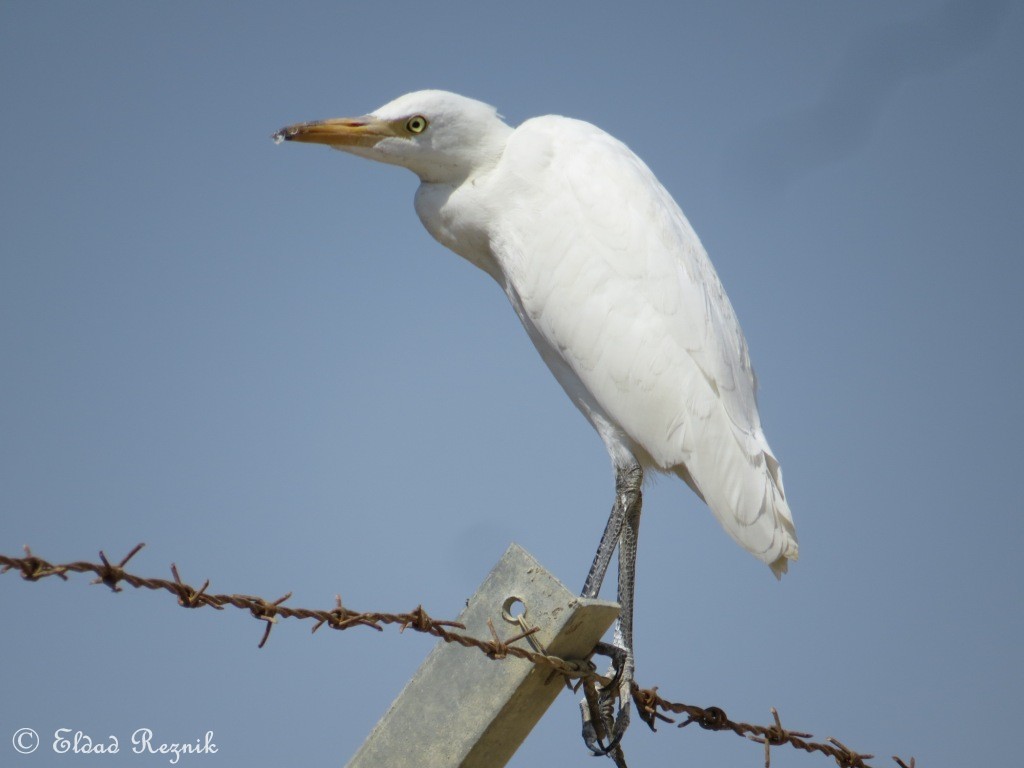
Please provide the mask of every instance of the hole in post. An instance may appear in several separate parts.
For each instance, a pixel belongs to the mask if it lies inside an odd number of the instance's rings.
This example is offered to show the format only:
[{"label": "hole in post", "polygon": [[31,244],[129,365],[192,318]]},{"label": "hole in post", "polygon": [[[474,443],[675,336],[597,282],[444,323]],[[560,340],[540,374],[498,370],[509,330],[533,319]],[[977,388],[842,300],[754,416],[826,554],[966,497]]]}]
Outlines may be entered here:
[{"label": "hole in post", "polygon": [[522,618],[524,619],[527,611],[525,603],[521,597],[513,595],[507,598],[502,605],[502,615],[503,619],[511,623],[518,624]]}]

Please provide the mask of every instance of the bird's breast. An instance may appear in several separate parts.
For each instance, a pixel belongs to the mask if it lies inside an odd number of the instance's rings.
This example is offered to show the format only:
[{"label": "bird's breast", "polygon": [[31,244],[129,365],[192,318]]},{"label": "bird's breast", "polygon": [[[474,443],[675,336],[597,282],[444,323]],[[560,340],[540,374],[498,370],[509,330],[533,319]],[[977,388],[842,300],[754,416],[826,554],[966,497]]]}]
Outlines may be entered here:
[{"label": "bird's breast", "polygon": [[425,183],[420,185],[415,198],[416,212],[427,231],[440,243],[501,282],[500,269],[496,261],[491,247],[486,206],[472,187],[472,182],[466,182],[458,186]]}]

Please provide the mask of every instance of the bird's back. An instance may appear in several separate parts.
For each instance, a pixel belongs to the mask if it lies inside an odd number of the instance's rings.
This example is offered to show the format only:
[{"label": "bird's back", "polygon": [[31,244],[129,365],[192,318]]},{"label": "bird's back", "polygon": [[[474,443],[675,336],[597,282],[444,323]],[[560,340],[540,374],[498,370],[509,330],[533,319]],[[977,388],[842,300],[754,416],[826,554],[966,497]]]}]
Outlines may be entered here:
[{"label": "bird's back", "polygon": [[643,162],[620,142],[586,122],[551,116],[526,121],[511,135],[501,161],[473,193],[485,210],[491,254],[498,267],[497,275],[537,347],[568,394],[598,430],[613,456],[625,449],[647,466],[680,475],[708,504],[725,528],[739,543],[780,572],[798,554],[795,532],[783,488],[781,472],[762,432],[756,404],[756,381],[737,317],[700,242],[681,210]]}]

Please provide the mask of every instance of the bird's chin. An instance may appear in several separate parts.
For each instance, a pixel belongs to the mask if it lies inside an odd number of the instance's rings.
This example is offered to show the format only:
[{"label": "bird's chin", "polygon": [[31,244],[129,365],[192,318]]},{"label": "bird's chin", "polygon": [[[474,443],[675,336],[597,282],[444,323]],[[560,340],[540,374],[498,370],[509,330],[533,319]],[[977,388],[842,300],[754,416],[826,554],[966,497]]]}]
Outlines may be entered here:
[{"label": "bird's chin", "polygon": [[344,152],[368,159],[380,161],[384,159],[381,156],[381,152],[377,149],[376,145],[369,146],[351,145],[342,145],[332,144],[328,146],[332,149]]},{"label": "bird's chin", "polygon": [[398,163],[386,150],[386,141],[383,151],[379,143],[372,146],[346,145],[328,145],[332,149],[343,152],[373,161],[394,164]]}]

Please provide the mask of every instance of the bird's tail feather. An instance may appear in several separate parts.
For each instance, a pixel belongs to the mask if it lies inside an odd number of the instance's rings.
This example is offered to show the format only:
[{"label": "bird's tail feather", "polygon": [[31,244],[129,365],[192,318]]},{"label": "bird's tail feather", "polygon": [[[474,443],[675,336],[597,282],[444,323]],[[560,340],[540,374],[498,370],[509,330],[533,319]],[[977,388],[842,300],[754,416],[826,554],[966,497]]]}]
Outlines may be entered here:
[{"label": "bird's tail feather", "polygon": [[758,434],[753,439],[718,442],[712,455],[703,454],[704,461],[689,461],[686,467],[677,467],[673,470],[702,496],[718,520],[734,540],[769,566],[777,578],[787,572],[789,561],[797,561],[799,550],[795,527],[783,486],[781,469],[762,435]]}]

